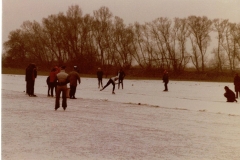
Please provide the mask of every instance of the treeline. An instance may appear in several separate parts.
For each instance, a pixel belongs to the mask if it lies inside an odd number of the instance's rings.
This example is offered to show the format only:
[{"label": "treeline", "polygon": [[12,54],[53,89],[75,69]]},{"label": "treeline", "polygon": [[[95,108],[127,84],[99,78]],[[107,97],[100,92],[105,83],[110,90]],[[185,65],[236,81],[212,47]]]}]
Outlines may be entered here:
[{"label": "treeline", "polygon": [[[34,21],[33,22],[27,21],[22,24],[21,28],[10,32],[8,39],[3,45],[4,51],[2,62],[3,67],[25,68],[28,64],[33,62],[43,69],[48,69],[55,65],[65,64],[70,66],[77,65],[82,73],[90,73],[98,67],[102,67],[106,72],[122,67],[127,70],[134,66],[137,66],[145,71],[150,71],[167,69],[177,73],[183,72],[190,63],[197,72],[203,72],[210,67],[221,73],[226,67],[232,71],[234,71],[240,63],[240,24],[232,23],[225,19],[217,19],[211,20],[206,17],[190,16],[186,18],[176,18],[172,19],[161,17],[156,19],[151,22],[143,24],[137,23],[126,25],[120,17],[114,16],[107,7],[102,7],[98,10],[94,11],[92,16],[89,14],[83,15],[81,8],[77,5],[69,7],[66,13],[55,14],[42,19],[42,23]],[[211,34],[214,34],[214,41],[217,42],[217,47],[212,50],[207,52],[209,48],[211,40]],[[213,54],[213,58],[209,59],[209,54]]]}]

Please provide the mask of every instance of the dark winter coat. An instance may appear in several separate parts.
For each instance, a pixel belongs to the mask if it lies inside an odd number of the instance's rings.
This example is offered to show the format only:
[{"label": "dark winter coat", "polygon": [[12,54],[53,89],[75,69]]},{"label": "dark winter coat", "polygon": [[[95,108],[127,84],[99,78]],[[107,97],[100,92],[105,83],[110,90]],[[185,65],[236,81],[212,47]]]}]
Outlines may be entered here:
[{"label": "dark winter coat", "polygon": [[69,81],[71,86],[77,86],[77,80],[80,85],[81,81],[79,74],[77,73],[79,72],[74,71],[73,71],[69,73],[68,78]]},{"label": "dark winter coat", "polygon": [[50,76],[48,76],[46,80],[47,85],[50,85]]},{"label": "dark winter coat", "polygon": [[163,78],[162,78],[164,83],[168,83],[169,81],[168,73],[164,73]]},{"label": "dark winter coat", "polygon": [[120,70],[118,73],[118,76],[120,80],[123,80],[125,76],[126,76],[124,71]]},{"label": "dark winter coat", "polygon": [[36,67],[34,64],[31,64],[27,67],[26,72],[26,76],[25,80],[28,81],[34,81],[37,76],[37,72]]},{"label": "dark winter coat", "polygon": [[98,79],[102,79],[103,73],[103,71],[102,70],[98,70],[97,73],[97,77]]},{"label": "dark winter coat", "polygon": [[237,74],[234,78],[234,82],[235,90],[236,92],[240,91],[240,78]]},{"label": "dark winter coat", "polygon": [[232,90],[227,87],[225,87],[225,91],[226,91],[224,94],[224,95],[227,99],[227,102],[232,102],[236,101],[235,94]]}]

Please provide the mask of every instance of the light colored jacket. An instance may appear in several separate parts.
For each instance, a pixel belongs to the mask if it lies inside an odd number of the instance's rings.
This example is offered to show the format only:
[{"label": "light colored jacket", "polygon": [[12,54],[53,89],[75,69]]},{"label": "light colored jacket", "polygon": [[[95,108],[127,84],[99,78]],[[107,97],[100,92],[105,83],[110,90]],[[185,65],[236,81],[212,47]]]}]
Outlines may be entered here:
[{"label": "light colored jacket", "polygon": [[64,71],[66,70],[61,70],[57,75],[57,79],[59,83],[63,83],[67,81],[68,74]]},{"label": "light colored jacket", "polygon": [[116,77],[109,78],[114,81],[114,82],[120,78],[118,76],[114,76]]}]

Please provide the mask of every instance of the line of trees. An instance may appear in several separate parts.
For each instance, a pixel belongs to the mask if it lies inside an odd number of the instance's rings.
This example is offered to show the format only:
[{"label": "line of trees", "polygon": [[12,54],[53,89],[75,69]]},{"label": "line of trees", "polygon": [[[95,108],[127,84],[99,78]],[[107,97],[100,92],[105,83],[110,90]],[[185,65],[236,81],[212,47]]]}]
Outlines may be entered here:
[{"label": "line of trees", "polygon": [[[3,67],[24,67],[33,62],[42,68],[50,68],[54,65],[69,64],[78,65],[83,73],[88,73],[98,67],[102,67],[106,70],[112,67],[122,67],[128,69],[134,66],[138,66],[144,70],[159,69],[168,69],[178,73],[184,71],[190,63],[198,72],[204,72],[207,68],[211,67],[221,72],[226,65],[233,72],[240,63],[240,24],[232,23],[225,19],[217,19],[211,20],[206,17],[190,16],[186,18],[176,18],[172,19],[161,17],[144,24],[137,23],[126,25],[120,17],[114,16],[107,7],[102,7],[98,10],[94,11],[92,16],[89,14],[83,15],[81,8],[77,5],[69,7],[65,14],[61,12],[59,14],[51,15],[43,19],[41,24],[35,21],[31,22],[29,21],[23,22],[21,28],[10,32],[8,41],[4,42]],[[212,36],[218,45],[210,51],[208,51]],[[213,58],[208,57],[213,54]]]}]

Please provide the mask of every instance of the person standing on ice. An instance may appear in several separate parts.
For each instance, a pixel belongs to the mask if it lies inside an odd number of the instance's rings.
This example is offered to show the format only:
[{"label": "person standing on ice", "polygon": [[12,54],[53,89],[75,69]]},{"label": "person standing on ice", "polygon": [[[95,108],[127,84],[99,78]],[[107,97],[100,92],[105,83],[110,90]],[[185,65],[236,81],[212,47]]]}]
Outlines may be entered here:
[{"label": "person standing on ice", "polygon": [[100,88],[100,84],[103,89],[102,79],[103,73],[103,72],[99,66],[97,73],[98,83],[98,88]]},{"label": "person standing on ice", "polygon": [[235,102],[233,101],[237,102],[236,98],[235,97],[235,93],[230,89],[228,89],[230,88],[226,86],[224,87],[225,91],[224,96],[227,98],[227,102]]},{"label": "person standing on ice", "polygon": [[99,91],[101,91],[105,89],[108,85],[112,84],[113,85],[112,94],[115,94],[114,89],[115,91],[115,81],[117,81],[119,77],[117,76],[110,78],[106,85]]},{"label": "person standing on ice", "polygon": [[29,72],[31,65],[32,64],[29,64],[25,71],[25,75],[26,87],[26,94],[30,95],[29,94],[29,74],[30,76]]},{"label": "person standing on ice", "polygon": [[237,99],[240,92],[240,78],[237,72],[234,78],[234,83],[235,89],[236,97]]},{"label": "person standing on ice", "polygon": [[167,70],[165,70],[163,76],[163,78],[162,78],[165,88],[163,91],[168,91],[168,85],[167,87],[169,80],[169,78]]},{"label": "person standing on ice", "polygon": [[80,85],[81,81],[80,77],[79,75],[77,71],[78,71],[77,66],[74,66],[74,70],[73,71],[69,73],[68,78],[70,82],[70,99],[76,99],[75,95],[77,86],[77,81]]},{"label": "person standing on ice", "polygon": [[118,81],[118,90],[120,88],[120,84],[122,84],[122,90],[123,88],[123,82],[125,75],[125,73],[122,68],[121,68],[118,73],[119,80]]},{"label": "person standing on ice", "polygon": [[56,78],[57,82],[56,94],[55,109],[56,111],[60,106],[60,95],[62,92],[62,106],[65,111],[67,107],[67,100],[66,96],[67,88],[67,83],[69,83],[69,80],[67,79],[68,75],[65,71],[66,66],[62,66],[60,72],[57,74]]},{"label": "person standing on ice", "polygon": [[28,87],[27,88],[27,92],[30,97],[36,97],[35,93],[34,95],[34,90],[35,80],[37,76],[37,69],[35,64],[33,63],[31,63],[27,69],[26,72],[26,79]]},{"label": "person standing on ice", "polygon": [[[55,87],[56,87],[56,78],[57,72],[58,74],[57,68],[52,68],[52,69],[49,75],[49,79],[48,86],[49,84],[48,91],[48,96],[54,97],[52,96],[54,96],[53,92]],[[51,96],[49,92],[49,91],[51,91]]]}]

